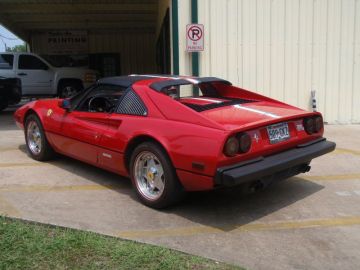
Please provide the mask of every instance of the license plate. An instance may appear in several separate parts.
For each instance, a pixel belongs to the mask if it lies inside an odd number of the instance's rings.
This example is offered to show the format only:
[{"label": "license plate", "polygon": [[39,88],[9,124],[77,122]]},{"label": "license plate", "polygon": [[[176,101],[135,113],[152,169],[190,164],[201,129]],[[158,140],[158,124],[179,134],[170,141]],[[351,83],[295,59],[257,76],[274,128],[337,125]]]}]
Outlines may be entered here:
[{"label": "license plate", "polygon": [[275,144],[282,141],[288,140],[290,137],[290,135],[288,125],[287,123],[280,123],[278,124],[272,125],[267,127],[267,130],[269,138],[271,144]]}]

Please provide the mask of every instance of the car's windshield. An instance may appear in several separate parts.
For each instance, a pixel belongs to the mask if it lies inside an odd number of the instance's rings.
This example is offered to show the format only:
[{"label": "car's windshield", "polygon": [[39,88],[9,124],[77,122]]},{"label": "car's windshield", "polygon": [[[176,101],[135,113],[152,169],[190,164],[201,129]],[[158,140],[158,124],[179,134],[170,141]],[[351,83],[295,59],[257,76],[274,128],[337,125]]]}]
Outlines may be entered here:
[{"label": "car's windshield", "polygon": [[85,96],[97,85],[95,84],[87,88],[82,91],[81,91],[72,97],[70,98],[71,108],[72,109],[74,109]]}]

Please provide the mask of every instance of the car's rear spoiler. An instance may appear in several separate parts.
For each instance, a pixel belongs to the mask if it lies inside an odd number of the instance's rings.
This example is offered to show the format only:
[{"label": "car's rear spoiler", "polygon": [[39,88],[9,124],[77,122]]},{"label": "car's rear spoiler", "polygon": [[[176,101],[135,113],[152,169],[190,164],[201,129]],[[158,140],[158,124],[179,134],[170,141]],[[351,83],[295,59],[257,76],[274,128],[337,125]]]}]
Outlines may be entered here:
[{"label": "car's rear spoiler", "polygon": [[203,83],[221,83],[229,85],[233,85],[230,82],[219,78],[214,77],[210,77],[190,78],[178,78],[180,77],[175,78],[169,77],[169,79],[155,82],[150,85],[151,88],[157,91],[161,91],[164,89],[172,86],[189,85],[191,84],[196,85]]}]

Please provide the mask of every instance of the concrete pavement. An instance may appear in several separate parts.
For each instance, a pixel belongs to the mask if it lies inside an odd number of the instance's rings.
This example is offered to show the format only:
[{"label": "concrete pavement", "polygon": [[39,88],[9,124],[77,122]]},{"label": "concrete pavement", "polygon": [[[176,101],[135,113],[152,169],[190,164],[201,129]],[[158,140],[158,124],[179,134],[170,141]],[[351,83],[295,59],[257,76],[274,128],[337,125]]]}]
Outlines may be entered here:
[{"label": "concrete pavement", "polygon": [[41,222],[77,228],[164,246],[254,269],[359,269],[360,265],[360,135],[360,126],[326,126],[326,137],[337,142],[338,148],[333,153],[313,161],[311,172],[277,184],[257,193],[244,195],[237,190],[226,190],[203,193],[193,193],[180,205],[164,211],[157,211],[141,205],[136,199],[129,180],[116,175],[71,159],[64,157],[45,163],[36,162],[27,156],[24,141],[23,132],[17,129],[12,120],[13,109],[0,113],[0,214]]}]

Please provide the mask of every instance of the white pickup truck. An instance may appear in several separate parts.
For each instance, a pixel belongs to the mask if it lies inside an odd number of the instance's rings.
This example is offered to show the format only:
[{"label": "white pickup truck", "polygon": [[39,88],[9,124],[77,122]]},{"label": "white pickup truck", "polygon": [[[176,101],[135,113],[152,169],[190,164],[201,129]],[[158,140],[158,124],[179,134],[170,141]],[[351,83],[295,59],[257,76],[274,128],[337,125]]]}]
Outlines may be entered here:
[{"label": "white pickup truck", "polygon": [[19,53],[5,52],[0,54],[0,76],[7,78],[19,78],[21,81],[22,96],[29,96],[33,97],[38,96],[53,96],[68,97],[72,96],[83,89],[88,87],[96,81],[96,72],[83,67],[56,67],[52,65],[47,61],[38,55],[30,53]]}]

